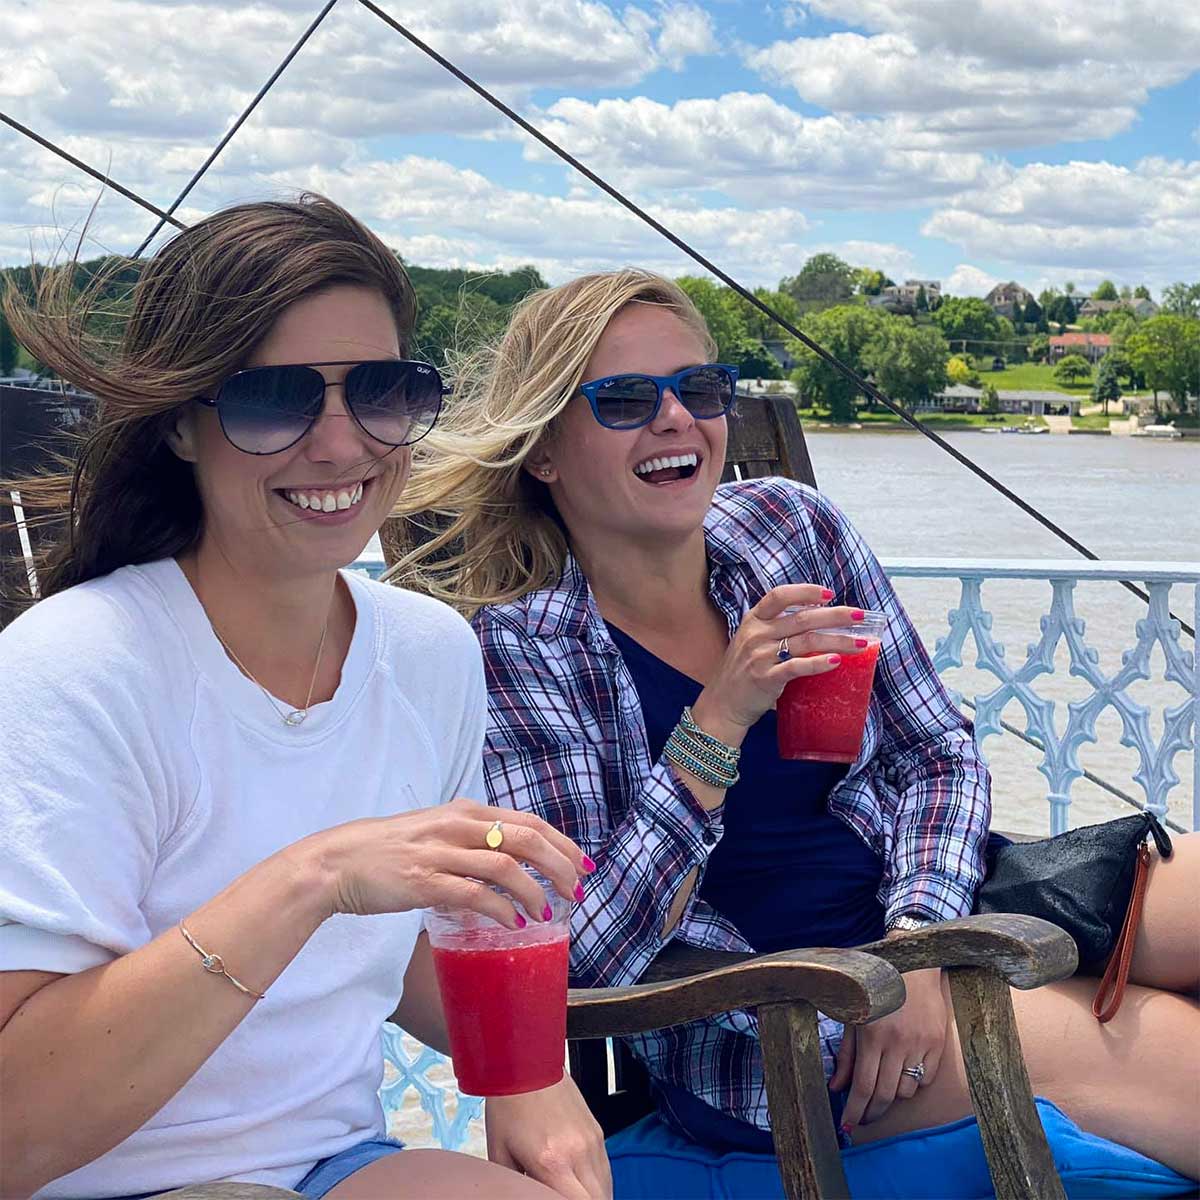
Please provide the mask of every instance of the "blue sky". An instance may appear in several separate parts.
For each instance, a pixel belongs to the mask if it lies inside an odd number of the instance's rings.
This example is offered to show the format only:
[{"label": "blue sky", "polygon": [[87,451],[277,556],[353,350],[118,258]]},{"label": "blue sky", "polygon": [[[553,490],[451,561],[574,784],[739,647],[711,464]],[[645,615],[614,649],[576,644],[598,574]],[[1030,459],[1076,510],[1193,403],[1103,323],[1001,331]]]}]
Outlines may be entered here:
[{"label": "blue sky", "polygon": [[[388,0],[386,8],[729,270],[751,284],[772,284],[826,248],[894,275],[939,278],[952,293],[981,294],[997,280],[1015,278],[1035,289],[1072,280],[1084,291],[1102,278],[1151,286],[1200,277],[1200,8],[1182,0],[1027,0],[635,0]],[[683,257],[526,139],[352,0],[342,0],[182,210],[188,220],[231,201],[315,186],[349,206],[415,263],[485,268],[533,262],[554,281],[586,269],[636,262],[677,274],[690,269]],[[174,195],[318,8],[314,0],[264,0],[255,4],[162,0],[96,0],[74,11],[49,0],[9,0],[0,12],[0,38],[20,51],[0,80],[0,107],[160,204]],[[60,161],[7,131],[0,180],[0,262],[47,256],[95,200],[97,188]],[[131,250],[148,228],[145,214],[110,193],[88,229],[96,250]]]}]

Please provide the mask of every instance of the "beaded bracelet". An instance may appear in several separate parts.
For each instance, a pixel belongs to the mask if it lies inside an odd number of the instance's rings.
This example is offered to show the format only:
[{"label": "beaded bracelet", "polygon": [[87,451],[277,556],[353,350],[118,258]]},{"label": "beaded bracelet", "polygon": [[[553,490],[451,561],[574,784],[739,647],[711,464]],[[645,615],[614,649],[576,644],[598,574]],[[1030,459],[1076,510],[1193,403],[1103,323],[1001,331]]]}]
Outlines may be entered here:
[{"label": "beaded bracelet", "polygon": [[683,715],[668,739],[663,751],[668,760],[713,787],[727,790],[739,781],[738,763],[741,751],[724,743],[699,729],[691,716],[690,709],[685,708]]},{"label": "beaded bracelet", "polygon": [[715,755],[721,758],[732,766],[736,766],[740,759],[742,749],[730,746],[704,731],[695,723],[690,707],[685,705],[679,723],[679,727]]}]

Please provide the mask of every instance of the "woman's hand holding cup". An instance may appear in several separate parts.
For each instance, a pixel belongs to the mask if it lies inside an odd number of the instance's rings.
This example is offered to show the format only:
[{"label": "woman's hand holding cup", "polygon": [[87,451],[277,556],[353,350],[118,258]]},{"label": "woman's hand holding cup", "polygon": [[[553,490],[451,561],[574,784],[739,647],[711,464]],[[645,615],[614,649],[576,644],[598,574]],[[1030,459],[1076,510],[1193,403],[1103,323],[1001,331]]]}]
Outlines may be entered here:
[{"label": "woman's hand holding cup", "polygon": [[[860,653],[866,641],[843,635],[822,633],[824,629],[852,626],[864,616],[862,610],[849,606],[826,607],[834,592],[817,584],[790,584],[772,588],[746,615],[732,639],[715,674],[709,681],[692,709],[695,720],[707,733],[738,745],[745,733],[777,701],[787,683],[802,676],[820,674],[837,669],[842,655]],[[781,642],[787,638],[788,657],[780,658]]]},{"label": "woman's hand holding cup", "polygon": [[[535,921],[550,919],[541,885],[520,865],[527,862],[569,901],[581,897],[580,877],[595,868],[573,841],[533,814],[486,806],[460,797],[451,802],[388,817],[357,820],[314,835],[297,844],[311,853],[329,890],[329,913],[377,914],[440,906],[474,910],[512,929],[526,923],[507,896],[501,895],[492,885],[511,895]],[[500,822],[500,844],[492,848],[487,835]]]}]

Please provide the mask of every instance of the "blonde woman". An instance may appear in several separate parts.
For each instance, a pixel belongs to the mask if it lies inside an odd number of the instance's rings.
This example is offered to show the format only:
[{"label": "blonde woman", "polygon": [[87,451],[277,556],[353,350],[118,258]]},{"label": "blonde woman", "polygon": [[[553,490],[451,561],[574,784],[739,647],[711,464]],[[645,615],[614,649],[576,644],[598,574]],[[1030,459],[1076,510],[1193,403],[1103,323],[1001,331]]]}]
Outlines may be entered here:
[{"label": "blonde woman", "polygon": [[[490,710],[484,760],[491,803],[536,813],[577,841],[597,864],[575,916],[571,971],[578,986],[632,984],[671,937],[708,948],[766,951],[807,944],[851,945],[970,912],[981,873],[991,787],[969,725],[949,699],[883,570],[842,513],[816,491],[780,478],[720,485],[733,383],[697,311],[673,283],[643,271],[588,275],[524,301],[501,341],[465,366],[456,396],[403,498],[405,512],[435,514],[438,533],[400,565],[408,579],[468,612],[483,646]],[[1185,893],[1195,882],[1196,839],[1183,839],[1171,866],[1156,865],[1134,977],[1145,985],[1103,1031],[1088,1013],[1093,983],[1071,982],[1016,997],[1023,1039],[1037,1088],[1091,1128],[1197,1175],[1196,1142],[1179,1114],[1194,1110],[1195,1078],[1180,1067],[1200,1042],[1196,991],[1195,912]],[[898,1013],[858,1031],[823,1023],[831,1085],[844,1130],[858,1143],[955,1119],[971,1111],[939,971],[908,975],[908,1001]],[[769,1127],[754,1015],[739,1012],[636,1039],[633,1047],[650,1068],[661,1113],[676,1135],[716,1149],[770,1150]],[[854,623],[869,608],[889,615],[861,753],[852,767],[779,760],[772,707],[788,679],[836,669],[866,641],[821,632]],[[668,744],[681,722],[688,737],[739,763],[740,773],[690,768]],[[1136,1036],[1137,1072],[1121,1069]]]}]

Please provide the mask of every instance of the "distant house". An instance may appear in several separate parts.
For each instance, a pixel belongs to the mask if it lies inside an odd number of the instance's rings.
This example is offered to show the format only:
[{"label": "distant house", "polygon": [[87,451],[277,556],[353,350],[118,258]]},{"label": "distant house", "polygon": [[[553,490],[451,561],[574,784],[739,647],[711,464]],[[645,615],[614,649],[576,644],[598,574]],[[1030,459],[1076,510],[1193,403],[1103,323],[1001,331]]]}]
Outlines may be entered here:
[{"label": "distant house", "polygon": [[884,308],[893,311],[916,311],[920,292],[924,289],[927,306],[932,309],[936,307],[941,298],[941,285],[939,280],[925,280],[909,279],[901,285],[890,285],[883,288],[878,296],[869,297],[868,306]]},{"label": "distant house", "polygon": [[1128,308],[1127,302],[1120,300],[1099,300],[1088,297],[1080,306],[1077,313],[1078,318],[1095,317]]},{"label": "distant house", "polygon": [[1077,354],[1083,356],[1090,362],[1095,363],[1112,349],[1112,340],[1109,335],[1103,334],[1072,332],[1049,337],[1049,362],[1054,363],[1069,354]]},{"label": "distant house", "polygon": [[[1041,417],[1047,413],[1066,415],[1078,415],[1082,398],[1056,392],[1002,389],[997,392],[1001,412]],[[945,388],[940,395],[917,405],[917,409],[956,412],[979,412],[982,395],[982,390],[959,384],[952,384]]]},{"label": "distant house", "polygon": [[796,366],[798,361],[791,352],[788,341],[781,339],[776,340],[772,339],[763,341],[764,347],[775,359],[785,372],[789,372]]},{"label": "distant house", "polygon": [[1011,319],[1019,319],[1019,315],[1016,311],[1018,306],[1023,310],[1034,297],[1028,290],[1014,281],[996,285],[985,298],[985,302],[999,315]]},{"label": "distant house", "polygon": [[1159,311],[1159,306],[1154,302],[1147,298],[1143,297],[1130,300],[1129,305],[1136,316],[1141,319],[1145,319],[1157,315]]}]

